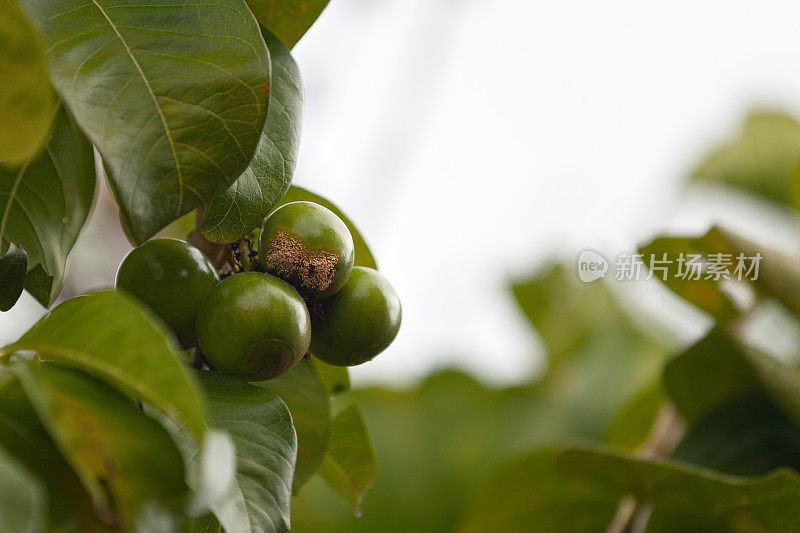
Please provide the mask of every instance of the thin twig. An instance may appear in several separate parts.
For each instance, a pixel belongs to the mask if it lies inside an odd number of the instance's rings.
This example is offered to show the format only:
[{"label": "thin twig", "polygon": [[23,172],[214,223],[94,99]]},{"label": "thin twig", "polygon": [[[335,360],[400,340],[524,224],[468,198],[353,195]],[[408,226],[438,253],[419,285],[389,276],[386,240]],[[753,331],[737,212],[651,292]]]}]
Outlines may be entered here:
[{"label": "thin twig", "polygon": [[[647,441],[637,450],[636,455],[646,459],[654,459],[665,456],[670,453],[680,438],[684,430],[682,422],[671,403],[665,403],[660,410]],[[605,533],[644,533],[652,508],[648,503],[638,502],[630,495],[623,498],[618,505],[615,515]]]}]

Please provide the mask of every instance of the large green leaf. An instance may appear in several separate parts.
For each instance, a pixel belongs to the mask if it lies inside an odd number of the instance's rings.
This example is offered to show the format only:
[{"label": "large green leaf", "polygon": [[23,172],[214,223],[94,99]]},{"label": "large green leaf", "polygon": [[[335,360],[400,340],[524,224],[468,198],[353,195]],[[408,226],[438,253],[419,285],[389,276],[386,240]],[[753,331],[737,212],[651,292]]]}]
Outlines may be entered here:
[{"label": "large green leaf", "polygon": [[800,176],[794,173],[800,156],[800,124],[789,116],[777,113],[765,112],[754,112],[747,119],[738,136],[715,150],[694,172],[691,179],[695,182],[719,183],[739,188],[779,203],[791,206],[796,209],[800,208]]},{"label": "large green leaf", "polygon": [[360,409],[355,403],[351,403],[334,417],[327,451],[319,468],[318,472],[332,491],[351,505],[357,514],[361,514],[360,506],[366,493],[374,482],[377,475],[377,465],[375,451]]},{"label": "large green leaf", "polygon": [[11,533],[37,533],[44,530],[44,525],[47,514],[47,495],[43,482],[34,476],[19,462],[0,448],[0,514],[3,518],[3,522],[0,528]]},{"label": "large green leaf", "polygon": [[56,116],[52,134],[43,152],[17,169],[0,169],[0,250],[5,250],[10,242],[23,246],[28,255],[28,274],[25,288],[44,305],[49,306],[61,289],[67,257],[87,217],[94,194],[95,182],[94,157],[91,144],[63,108]]},{"label": "large green leaf", "polygon": [[136,399],[145,401],[169,416],[181,422],[199,442],[202,438],[205,426],[203,405],[195,380],[181,362],[180,356],[150,315],[131,298],[115,291],[101,291],[69,299],[57,307],[35,325],[15,343],[0,349],[0,354],[23,350],[36,351],[41,359],[79,368],[107,381]]},{"label": "large green leaf", "polygon": [[607,530],[623,495],[632,494],[639,503],[653,506],[647,532],[688,531],[733,532],[750,533],[755,532],[796,531],[800,521],[800,480],[795,473],[784,470],[759,478],[744,478],[725,475],[668,461],[651,461],[601,450],[574,448],[563,450],[541,450],[532,452],[510,462],[490,479],[476,496],[465,523],[464,531],[483,531],[526,532],[532,530],[578,532]]},{"label": "large green leaf", "polygon": [[297,442],[288,409],[278,396],[268,390],[250,385],[234,377],[210,372],[201,372],[200,378],[209,399],[209,426],[229,432],[235,444],[237,455],[236,483],[231,487],[227,498],[212,507],[215,517],[205,516],[195,521],[194,531],[220,531],[222,525],[227,533],[258,531],[269,532],[289,531],[290,519],[289,513],[292,480],[297,449]]},{"label": "large green leaf", "polygon": [[10,310],[19,298],[23,290],[27,271],[27,255],[22,247],[11,244],[6,252],[5,256],[0,257],[0,311],[4,312]]},{"label": "large green leaf", "polygon": [[664,371],[664,384],[678,410],[691,425],[730,400],[763,393],[784,410],[795,423],[800,424],[800,372],[796,369],[788,367],[769,356],[745,347],[720,330],[715,329],[668,364]]},{"label": "large green leaf", "polygon": [[306,32],[314,22],[330,0],[247,0],[248,5],[256,17],[260,24],[271,30],[287,47],[292,48]]},{"label": "large green leaf", "polygon": [[132,529],[141,514],[155,507],[176,512],[184,505],[187,494],[182,457],[166,430],[140,410],[137,405],[103,382],[76,370],[41,365],[34,363],[14,365],[23,387],[41,420],[67,460],[77,473],[101,514],[114,513],[115,522]]},{"label": "large green leaf", "polygon": [[268,111],[261,138],[253,158],[244,173],[226,190],[212,199],[206,207],[202,224],[197,230],[211,241],[222,243],[234,242],[260,225],[276,204],[287,191],[295,169],[299,145],[302,118],[303,88],[300,72],[289,51],[269,30],[262,30],[271,58],[271,86]]},{"label": "large green leaf", "polygon": [[[650,461],[625,455],[589,449],[572,449],[566,451],[556,459],[558,472],[570,483],[574,481],[594,483],[600,492],[632,494],[641,502],[652,504],[653,510],[648,525],[648,532],[695,531],[752,533],[757,532],[796,531],[800,526],[800,479],[795,472],[785,469],[757,478],[745,478],[719,474],[712,471],[669,461]],[[572,512],[580,512],[580,508],[574,507]]]},{"label": "large green leaf", "polygon": [[289,409],[297,436],[298,451],[292,491],[296,494],[299,490],[313,475],[325,454],[329,440],[331,421],[331,403],[327,392],[320,382],[310,362],[303,360],[289,371],[270,381],[258,383],[258,385],[278,394]]},{"label": "large green leaf", "polygon": [[259,140],[267,112],[269,85],[269,57],[258,26],[243,0],[218,0],[208,3],[108,0],[19,0],[43,39],[51,78],[57,90],[106,161],[127,234],[136,244],[144,241],[173,220],[208,201],[229,186],[246,169]]},{"label": "large green leaf", "polygon": [[763,474],[782,466],[790,466],[800,472],[800,428],[768,397],[761,392],[752,395],[731,399],[696,422],[685,435],[671,455],[675,459],[731,474],[747,476]]},{"label": "large green leaf", "polygon": [[[107,527],[96,515],[90,499],[77,476],[66,461],[42,424],[26,396],[18,380],[14,378],[9,380],[0,381],[0,442],[3,448],[40,479],[44,481],[47,489],[49,505],[47,518],[49,523],[68,529],[73,526],[76,530],[90,532],[105,531]],[[103,517],[109,522],[112,518],[109,513]]]},{"label": "large green leaf", "polygon": [[45,142],[53,115],[54,98],[46,68],[43,46],[29,22],[13,1],[2,1],[0,7],[0,90],[0,160],[13,164],[21,163],[32,157]]},{"label": "large green leaf", "polygon": [[377,268],[375,260],[366,242],[356,227],[342,211],[330,201],[308,190],[298,186],[291,186],[286,194],[276,206],[276,208],[291,202],[298,201],[305,201],[317,203],[329,209],[339,216],[351,232],[354,241],[355,249],[355,259],[354,264],[357,266],[363,266],[376,269]]}]

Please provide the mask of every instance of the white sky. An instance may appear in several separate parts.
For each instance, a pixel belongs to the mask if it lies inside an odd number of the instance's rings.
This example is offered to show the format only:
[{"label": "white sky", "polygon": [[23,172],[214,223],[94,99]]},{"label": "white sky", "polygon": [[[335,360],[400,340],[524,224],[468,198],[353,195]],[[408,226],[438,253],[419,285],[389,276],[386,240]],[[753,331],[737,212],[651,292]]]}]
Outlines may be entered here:
[{"label": "white sky", "polygon": [[[747,111],[759,105],[800,112],[800,4],[788,0],[644,2],[640,1],[406,0],[333,0],[318,22],[294,50],[306,84],[305,120],[296,181],[338,203],[362,227],[382,270],[399,291],[404,305],[404,323],[396,343],[376,360],[353,370],[356,380],[396,383],[450,363],[468,367],[495,381],[513,381],[533,365],[536,343],[505,289],[508,276],[525,273],[552,254],[587,247],[616,251],[627,250],[681,216],[686,203],[679,204],[681,180],[707,148],[736,129]],[[40,312],[29,299],[0,318],[0,341],[12,340]],[[115,265],[98,269],[96,286],[111,284]],[[109,257],[120,257],[125,247],[109,243]]]}]

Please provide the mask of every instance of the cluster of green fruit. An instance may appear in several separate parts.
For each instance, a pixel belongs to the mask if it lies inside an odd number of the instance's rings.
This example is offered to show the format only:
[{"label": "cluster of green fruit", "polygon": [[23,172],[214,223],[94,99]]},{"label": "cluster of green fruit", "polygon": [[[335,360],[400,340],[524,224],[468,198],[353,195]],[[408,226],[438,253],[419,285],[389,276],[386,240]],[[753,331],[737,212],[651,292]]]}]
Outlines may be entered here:
[{"label": "cluster of green fruit", "polygon": [[309,202],[293,202],[280,207],[267,218],[259,234],[257,271],[238,272],[221,280],[217,270],[200,250],[186,242],[174,239],[153,239],[134,249],[122,262],[117,273],[116,285],[146,304],[174,333],[184,350],[198,345],[207,363],[216,370],[238,376],[249,381],[264,381],[278,376],[296,364],[309,350],[320,359],[336,366],[353,366],[371,360],[392,342],[400,327],[401,307],[397,294],[387,280],[374,269],[354,266],[354,245],[352,235],[341,219],[325,207]]}]

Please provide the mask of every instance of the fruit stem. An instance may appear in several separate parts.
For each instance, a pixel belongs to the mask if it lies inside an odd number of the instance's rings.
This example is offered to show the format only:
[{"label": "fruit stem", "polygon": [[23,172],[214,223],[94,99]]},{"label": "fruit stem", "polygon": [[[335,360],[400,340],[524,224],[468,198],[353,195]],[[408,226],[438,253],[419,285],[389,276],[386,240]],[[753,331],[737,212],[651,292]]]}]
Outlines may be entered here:
[{"label": "fruit stem", "polygon": [[252,264],[250,260],[250,243],[248,238],[244,236],[239,242],[240,261],[242,266],[243,271],[247,272],[252,270]]}]

